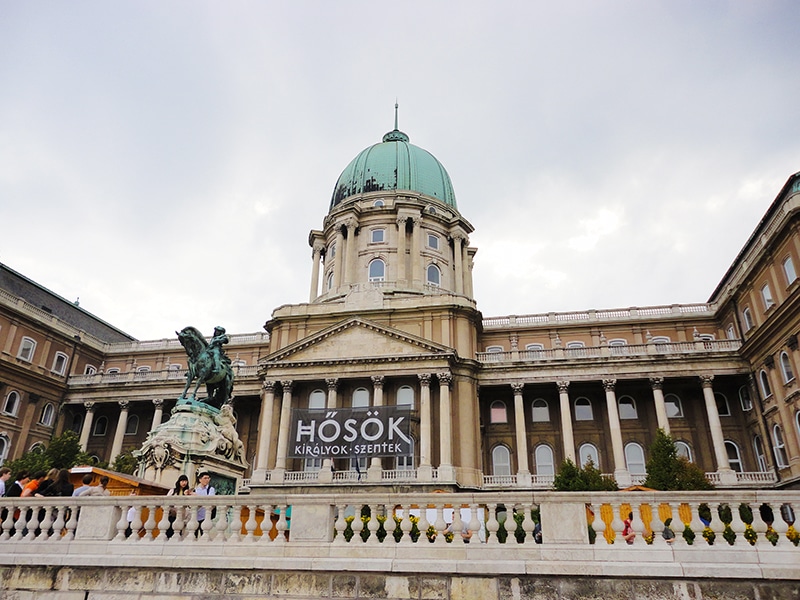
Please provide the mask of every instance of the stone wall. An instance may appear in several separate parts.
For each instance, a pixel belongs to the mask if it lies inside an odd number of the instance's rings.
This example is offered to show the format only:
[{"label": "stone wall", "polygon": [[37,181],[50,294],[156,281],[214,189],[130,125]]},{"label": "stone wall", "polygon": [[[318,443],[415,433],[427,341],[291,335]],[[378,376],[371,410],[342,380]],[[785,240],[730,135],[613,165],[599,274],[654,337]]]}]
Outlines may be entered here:
[{"label": "stone wall", "polygon": [[323,572],[239,570],[235,571],[113,568],[17,566],[0,568],[0,599],[24,600],[211,600],[223,598],[299,600],[319,598],[406,600],[594,600],[598,599],[663,600],[768,600],[796,600],[800,595],[798,581],[744,581],[738,580],[692,581],[688,580],[535,576],[496,577],[436,575],[391,575],[351,572],[343,573]]}]

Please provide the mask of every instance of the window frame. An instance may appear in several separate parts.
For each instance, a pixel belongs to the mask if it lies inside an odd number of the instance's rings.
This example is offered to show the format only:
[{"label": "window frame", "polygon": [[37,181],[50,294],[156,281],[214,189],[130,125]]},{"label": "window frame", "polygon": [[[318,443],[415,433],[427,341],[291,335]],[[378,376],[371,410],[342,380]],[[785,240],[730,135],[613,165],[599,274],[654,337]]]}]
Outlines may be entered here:
[{"label": "window frame", "polygon": [[0,467],[4,464],[8,456],[10,448],[10,438],[5,434],[0,434]]},{"label": "window frame", "polygon": [[440,250],[440,240],[439,236],[433,233],[428,232],[426,240],[426,246],[431,249],[438,251]]},{"label": "window frame", "polygon": [[[492,401],[489,407],[489,421],[491,425],[500,424],[508,424],[508,407],[504,401],[497,399]],[[499,420],[500,416],[500,410],[502,410],[502,420]]]},{"label": "window frame", "polygon": [[[715,399],[717,408],[718,416],[723,417],[728,417],[732,416],[730,405],[726,396],[722,392],[715,391],[714,394]],[[720,410],[721,405],[725,410]]]},{"label": "window frame", "polygon": [[25,362],[32,363],[34,358],[37,345],[36,340],[27,336],[23,336],[20,343],[17,355],[17,358]]},{"label": "window frame", "polygon": [[764,307],[765,312],[770,310],[771,308],[775,306],[775,303],[768,281],[761,286],[760,291],[761,296]]},{"label": "window frame", "polygon": [[[401,385],[397,390],[395,396],[395,404],[398,406],[409,406],[413,410],[415,407],[416,399],[416,395],[414,387],[407,385]],[[400,402],[401,398],[401,395],[406,395],[401,393],[407,390],[410,394],[410,402]]]},{"label": "window frame", "polygon": [[[2,412],[3,414],[16,417],[20,406],[22,397],[20,393],[16,390],[10,390],[6,396],[4,403]],[[8,408],[9,399],[14,394],[15,398],[14,404],[11,411]]]},{"label": "window frame", "polygon": [[354,389],[351,395],[351,408],[366,408],[370,406],[370,393],[368,389],[362,386]]},{"label": "window frame", "polygon": [[738,395],[740,402],[741,407],[744,412],[748,412],[753,409],[752,397],[750,397],[749,388],[747,385],[741,385],[738,391]]},{"label": "window frame", "polygon": [[[531,404],[531,419],[532,423],[549,423],[550,421],[549,403],[543,398],[534,398]],[[547,418],[542,418],[543,413]],[[537,418],[537,412],[541,414]]]},{"label": "window frame", "polygon": [[592,443],[586,442],[580,445],[578,455],[578,459],[580,462],[580,467],[583,469],[587,465],[589,460],[592,460],[593,465],[596,469],[600,470],[599,449]]},{"label": "window frame", "polygon": [[137,435],[140,421],[139,416],[134,414],[128,416],[127,420],[124,434],[125,436],[132,435]]},{"label": "window frame", "polygon": [[[787,287],[792,285],[797,279],[797,272],[794,265],[793,260],[791,255],[787,255],[782,262],[782,269],[785,277],[787,281]],[[787,269],[787,264],[789,265],[789,269]]]},{"label": "window frame", "polygon": [[759,383],[764,399],[771,397],[773,393],[771,389],[771,385],[769,381],[769,377],[765,369],[761,369],[759,372]]},{"label": "window frame", "polygon": [[370,230],[370,244],[381,244],[386,243],[386,229],[383,227],[377,227]]},{"label": "window frame", "polygon": [[788,384],[795,380],[795,375],[791,363],[791,359],[786,351],[782,351],[779,356],[779,361],[781,368],[783,379],[784,384]]},{"label": "window frame", "polygon": [[[728,465],[734,472],[739,473],[744,472],[744,467],[741,456],[741,452],[736,442],[729,440],[725,440],[724,442],[728,459]],[[731,450],[734,450],[735,458],[731,456]]]},{"label": "window frame", "polygon": [[[676,453],[678,457],[685,456],[689,462],[693,462],[693,455],[691,446],[686,442],[682,440],[677,440],[674,442],[676,449]],[[681,454],[680,448],[684,448],[685,452]]]},{"label": "window frame", "polygon": [[[646,456],[643,446],[634,440],[625,444],[624,452],[626,468],[631,475],[646,475]],[[629,454],[629,450],[632,450],[635,449],[639,452],[641,459],[641,471],[634,471],[631,467],[632,464],[639,468],[639,462],[632,462]]]},{"label": "window frame", "polygon": [[[550,445],[543,443],[537,445],[534,449],[534,462],[537,475],[554,476],[556,472],[555,463],[555,453]],[[545,457],[540,457],[540,453],[544,453]]]},{"label": "window frame", "polygon": [[47,402],[42,408],[40,413],[39,424],[46,427],[53,427],[55,420],[55,407],[51,402]]},{"label": "window frame", "polygon": [[[65,352],[57,351],[54,356],[53,363],[52,362],[51,372],[62,377],[65,373],[69,359],[68,355]],[[59,366],[59,360],[61,361],[60,368],[56,368]]]},{"label": "window frame", "polygon": [[[426,269],[426,284],[436,287],[441,287],[442,283],[442,273],[438,266],[434,263],[430,263]],[[432,272],[436,274],[437,281],[433,281],[431,278],[431,274]]]},{"label": "window frame", "polygon": [[307,401],[307,405],[309,410],[322,410],[326,408],[327,404],[327,396],[324,390],[319,388],[316,388],[310,392]]},{"label": "window frame", "polygon": [[[380,258],[375,258],[369,262],[368,269],[368,282],[382,282],[386,280],[386,264],[384,260]],[[373,275],[373,265],[380,265],[381,269],[381,275]]]},{"label": "window frame", "polygon": [[744,323],[745,328],[745,332],[751,331],[755,326],[755,324],[749,307],[744,307],[742,311],[742,316]]},{"label": "window frame", "polygon": [[[108,431],[108,417],[104,415],[101,415],[94,421],[92,429],[92,437],[103,437],[107,435]],[[103,425],[102,431],[100,426],[101,422]]]},{"label": "window frame", "polygon": [[772,439],[775,456],[778,468],[786,468],[789,466],[788,457],[785,446],[785,438],[783,435],[782,429],[778,423],[774,423],[772,429]]},{"label": "window frame", "polygon": [[[503,444],[498,444],[493,447],[491,452],[492,464],[492,475],[499,476],[510,477],[512,474],[511,453],[509,448]],[[503,461],[499,461],[498,458],[503,458]],[[504,454],[504,456],[497,456],[500,454]],[[500,471],[504,471],[507,470],[507,472],[497,472]]]},{"label": "window frame", "polygon": [[[667,414],[667,419],[674,418],[684,418],[684,412],[681,398],[677,394],[673,393],[669,393],[664,396],[665,410]],[[670,405],[677,406],[677,414],[671,415],[667,407]],[[671,402],[667,400],[670,398],[675,398],[677,402]]]},{"label": "window frame", "polygon": [[[635,399],[629,395],[621,395],[617,400],[618,408],[618,412],[620,420],[638,420],[638,412]],[[625,416],[623,413],[623,400],[630,400],[630,402],[625,402],[626,406],[630,406],[632,409],[632,415]]]},{"label": "window frame", "polygon": [[[593,407],[592,403],[590,399],[584,396],[576,397],[573,403],[573,408],[575,415],[575,421],[585,421],[589,422],[594,421],[593,411]],[[588,408],[588,412],[589,416],[588,418],[584,415],[579,415],[579,406],[584,409]],[[586,401],[586,404],[583,403],[579,404],[580,401]]]},{"label": "window frame", "polygon": [[753,437],[753,447],[759,472],[768,472],[768,467],[767,460],[762,440],[759,434],[755,434]]}]

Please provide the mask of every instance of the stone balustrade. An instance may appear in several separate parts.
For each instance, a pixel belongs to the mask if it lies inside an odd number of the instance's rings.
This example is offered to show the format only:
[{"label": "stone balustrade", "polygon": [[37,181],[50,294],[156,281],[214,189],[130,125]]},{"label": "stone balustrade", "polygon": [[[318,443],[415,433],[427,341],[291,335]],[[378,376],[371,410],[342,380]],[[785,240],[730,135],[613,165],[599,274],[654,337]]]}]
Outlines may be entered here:
[{"label": "stone balustrade", "polygon": [[[112,566],[184,565],[196,568],[244,568],[402,572],[592,574],[653,577],[690,577],[772,579],[800,579],[800,538],[793,525],[800,492],[785,491],[565,493],[561,492],[495,492],[474,493],[386,494],[376,493],[218,496],[212,497],[125,496],[44,499],[40,498],[1,498],[0,565],[81,565]],[[629,544],[623,541],[624,518],[631,513],[635,537]],[[672,518],[673,541],[661,536],[666,518]],[[533,537],[541,527],[541,544]]]}]

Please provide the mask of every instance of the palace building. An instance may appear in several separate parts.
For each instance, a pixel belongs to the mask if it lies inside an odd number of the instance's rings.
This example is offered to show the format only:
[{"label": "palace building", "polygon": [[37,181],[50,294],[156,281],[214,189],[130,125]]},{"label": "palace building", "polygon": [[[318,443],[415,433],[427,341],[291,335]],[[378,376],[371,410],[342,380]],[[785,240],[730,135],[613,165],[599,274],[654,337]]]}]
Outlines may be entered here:
[{"label": "palace building", "polygon": [[[800,487],[800,410],[798,332],[800,328],[800,172],[789,177],[706,303],[535,314],[483,317],[472,290],[477,249],[469,244],[473,226],[460,212],[447,170],[432,154],[412,144],[396,124],[394,130],[356,156],[340,175],[320,228],[309,233],[311,252],[309,302],[277,307],[261,333],[232,334],[226,350],[235,371],[234,409],[248,467],[241,490],[403,486],[422,490],[549,489],[560,464],[568,458],[581,465],[590,460],[623,488],[642,482],[650,446],[659,427],[674,436],[680,453],[701,467],[716,487],[773,488]],[[79,433],[82,446],[100,461],[113,461],[120,453],[141,447],[149,431],[167,419],[185,383],[186,356],[177,339],[138,341],[11,269],[0,264],[0,459],[11,460],[69,428]],[[296,410],[367,412],[386,407],[406,411],[410,444],[403,452],[332,450],[303,455],[295,444]]]}]

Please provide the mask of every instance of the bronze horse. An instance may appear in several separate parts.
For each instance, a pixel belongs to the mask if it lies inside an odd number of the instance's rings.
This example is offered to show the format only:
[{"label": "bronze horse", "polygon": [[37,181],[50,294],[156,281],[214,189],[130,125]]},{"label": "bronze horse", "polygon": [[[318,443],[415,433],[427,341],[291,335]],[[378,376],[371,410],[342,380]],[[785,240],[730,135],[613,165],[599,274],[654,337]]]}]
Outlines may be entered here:
[{"label": "bronze horse", "polygon": [[186,327],[176,334],[188,357],[188,369],[186,377],[186,385],[179,399],[185,399],[192,382],[196,381],[195,388],[189,399],[195,400],[200,385],[206,384],[208,397],[200,400],[218,409],[230,399],[233,387],[233,372],[229,360],[219,345],[209,346],[201,332],[193,327]]}]

